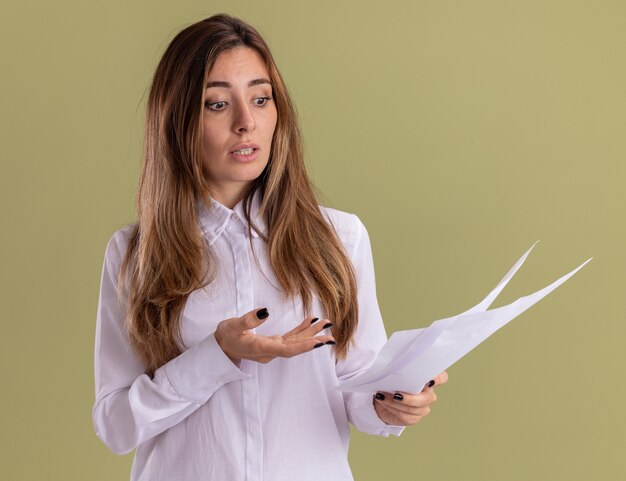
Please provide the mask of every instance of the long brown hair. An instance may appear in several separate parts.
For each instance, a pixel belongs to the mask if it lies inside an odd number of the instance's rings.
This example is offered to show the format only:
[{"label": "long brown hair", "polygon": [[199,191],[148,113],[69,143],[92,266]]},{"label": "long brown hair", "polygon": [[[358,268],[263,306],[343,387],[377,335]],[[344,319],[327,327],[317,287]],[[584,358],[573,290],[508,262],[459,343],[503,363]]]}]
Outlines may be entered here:
[{"label": "long brown hair", "polygon": [[191,25],[178,33],[168,46],[156,69],[148,98],[143,160],[137,195],[137,221],[132,228],[127,251],[119,273],[120,299],[126,298],[126,324],[131,345],[151,376],[157,368],[181,353],[180,317],[188,296],[195,290],[209,284],[215,277],[211,251],[201,235],[195,203],[199,198],[209,206],[209,192],[203,167],[201,117],[203,84],[219,54],[232,48],[245,47],[255,49],[264,60],[269,73],[277,109],[277,120],[268,165],[259,177],[251,182],[242,202],[249,225],[252,196],[256,193],[260,196],[260,213],[267,224],[267,235],[258,232],[267,243],[270,264],[285,294],[301,296],[306,312],[311,307],[312,292],[317,293],[326,315],[334,323],[335,351],[338,359],[345,358],[358,321],[358,309],[355,277],[351,263],[334,231],[322,215],[304,165],[304,151],[295,109],[266,42],[254,28],[241,20],[225,14],[218,14]]}]

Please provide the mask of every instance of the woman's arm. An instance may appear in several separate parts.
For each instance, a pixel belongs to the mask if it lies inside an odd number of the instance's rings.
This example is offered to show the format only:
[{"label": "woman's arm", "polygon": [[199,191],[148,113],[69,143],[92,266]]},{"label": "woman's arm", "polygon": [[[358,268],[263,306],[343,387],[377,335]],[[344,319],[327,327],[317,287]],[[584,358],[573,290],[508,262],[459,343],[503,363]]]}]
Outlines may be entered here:
[{"label": "woman's arm", "polygon": [[117,277],[125,249],[124,231],[117,231],[107,245],[103,266],[95,338],[95,390],[96,398],[92,414],[96,435],[116,454],[126,454],[138,445],[182,421],[210,398],[214,392],[226,383],[249,377],[234,365],[218,345],[213,334],[156,370],[152,379],[145,373],[142,365],[130,347],[123,323],[123,316],[117,295]]},{"label": "woman's arm", "polygon": [[[348,252],[354,265],[358,293],[359,315],[359,320],[355,335],[354,343],[345,360],[338,361],[336,365],[337,376],[340,381],[350,378],[368,369],[374,361],[378,353],[387,340],[386,334],[377,301],[374,268],[370,242],[366,228],[357,216],[352,215],[354,242],[352,252]],[[349,420],[358,430],[371,434],[386,436],[390,434],[400,435],[405,426],[389,425],[379,418],[374,407],[372,394],[343,392],[344,400]]]}]

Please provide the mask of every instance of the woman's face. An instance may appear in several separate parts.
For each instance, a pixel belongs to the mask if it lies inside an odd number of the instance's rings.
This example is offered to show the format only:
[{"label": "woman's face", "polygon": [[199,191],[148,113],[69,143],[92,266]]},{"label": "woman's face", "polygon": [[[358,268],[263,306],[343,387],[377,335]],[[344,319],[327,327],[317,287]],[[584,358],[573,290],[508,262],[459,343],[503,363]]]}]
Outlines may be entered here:
[{"label": "woman's face", "polygon": [[202,121],[204,163],[212,195],[218,201],[233,204],[240,199],[247,184],[258,177],[268,163],[273,135],[277,120],[277,110],[275,105],[270,77],[262,57],[254,49],[242,47],[223,52],[218,56],[205,84]]}]

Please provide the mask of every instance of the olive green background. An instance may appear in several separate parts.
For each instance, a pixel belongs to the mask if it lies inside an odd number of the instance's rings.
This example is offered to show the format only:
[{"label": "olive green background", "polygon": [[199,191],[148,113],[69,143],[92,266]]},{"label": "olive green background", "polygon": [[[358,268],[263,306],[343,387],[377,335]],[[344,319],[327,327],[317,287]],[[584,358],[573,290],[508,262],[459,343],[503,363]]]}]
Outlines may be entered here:
[{"label": "olive green background", "polygon": [[[542,287],[590,257],[595,259],[567,283],[449,369],[450,383],[437,389],[439,399],[428,417],[398,438],[377,438],[354,432],[350,457],[356,479],[498,480],[625,480],[626,372],[624,301],[625,273],[626,1],[388,1],[380,2],[111,1],[3,2],[0,29],[2,269],[0,478],[8,480],[128,480],[133,455],[115,456],[96,437],[92,429],[94,328],[104,247],[114,231],[134,219],[134,197],[140,162],[143,110],[151,75],[168,41],[184,26],[222,10],[242,17],[255,25],[268,40],[297,105],[305,137],[310,171],[329,206],[358,214],[369,230],[375,258],[379,298],[388,332],[425,325],[468,308],[482,298],[534,240],[542,240],[496,305],[500,305]],[[323,480],[325,459],[319,459],[319,477]]]}]

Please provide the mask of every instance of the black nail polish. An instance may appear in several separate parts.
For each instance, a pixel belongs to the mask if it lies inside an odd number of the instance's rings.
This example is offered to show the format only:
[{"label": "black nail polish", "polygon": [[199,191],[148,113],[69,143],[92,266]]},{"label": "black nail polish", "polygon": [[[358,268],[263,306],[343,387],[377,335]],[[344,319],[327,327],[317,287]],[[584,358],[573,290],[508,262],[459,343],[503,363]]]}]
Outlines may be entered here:
[{"label": "black nail polish", "polygon": [[311,324],[313,324],[319,320],[319,318],[315,317],[317,318],[314,318],[311,322]]},{"label": "black nail polish", "polygon": [[429,388],[435,385],[435,381],[434,380],[430,380],[428,383],[428,386]]},{"label": "black nail polish", "polygon": [[324,343],[319,343],[315,345],[314,348],[318,348],[324,345]]},{"label": "black nail polish", "polygon": [[267,308],[262,308],[264,309],[261,309],[256,312],[256,316],[260,319],[264,319],[268,317],[269,315]]},{"label": "black nail polish", "polygon": [[331,340],[328,341],[324,344],[329,345],[336,345],[336,342]]},{"label": "black nail polish", "polygon": [[393,397],[394,400],[402,401],[403,399],[403,395],[399,393],[396,392]]},{"label": "black nail polish", "polygon": [[375,394],[375,399],[382,400],[386,399],[385,398],[384,394],[383,394],[379,392]]},{"label": "black nail polish", "polygon": [[333,326],[333,324],[329,322],[330,323],[326,323],[323,327],[325,329],[329,328]]}]

